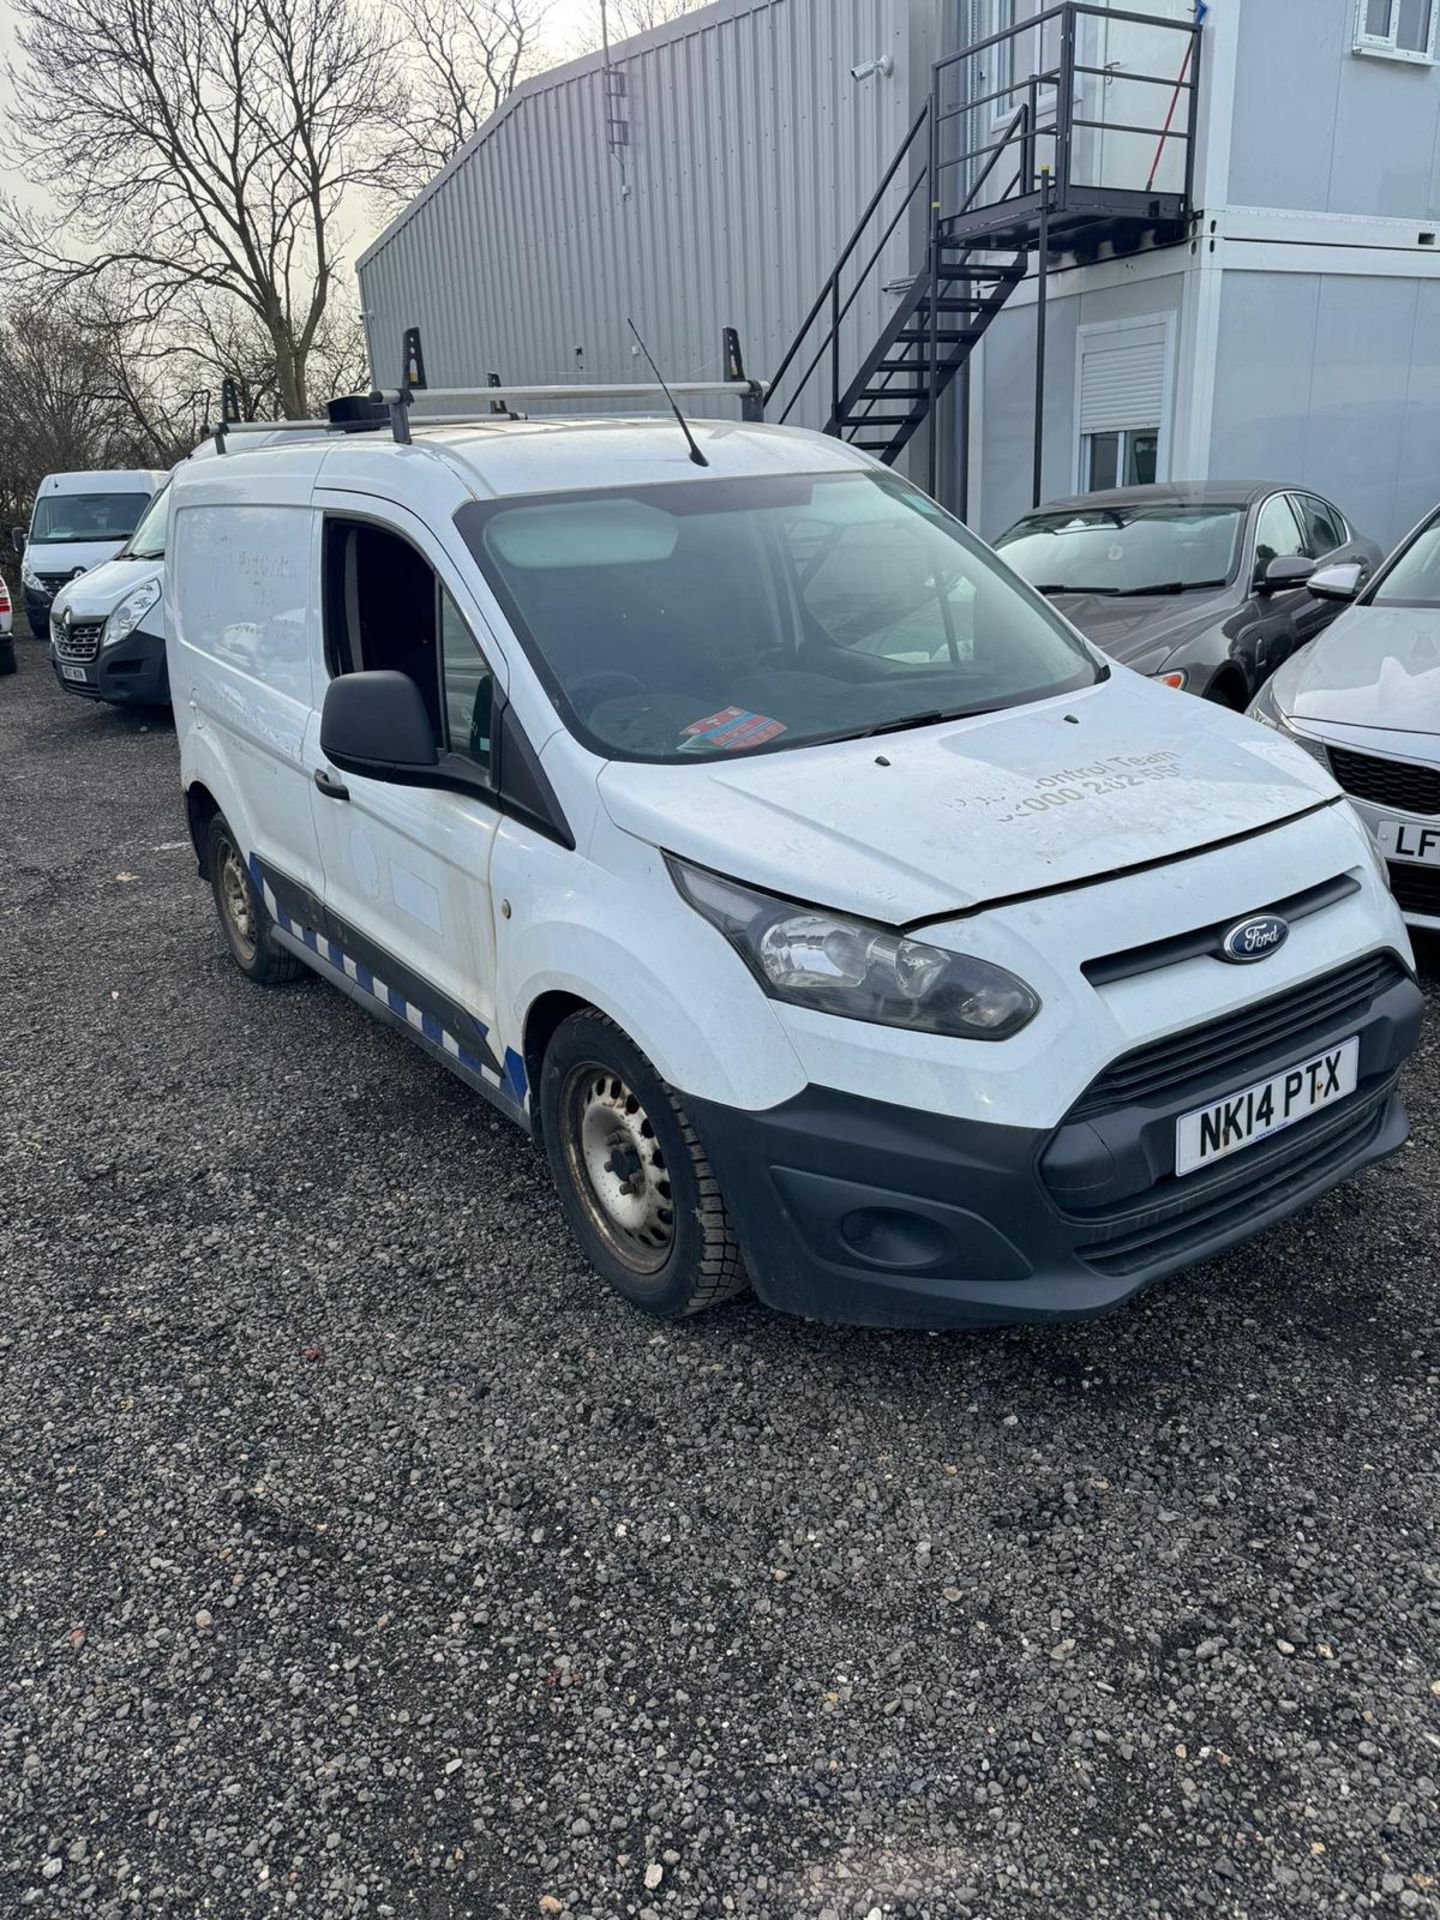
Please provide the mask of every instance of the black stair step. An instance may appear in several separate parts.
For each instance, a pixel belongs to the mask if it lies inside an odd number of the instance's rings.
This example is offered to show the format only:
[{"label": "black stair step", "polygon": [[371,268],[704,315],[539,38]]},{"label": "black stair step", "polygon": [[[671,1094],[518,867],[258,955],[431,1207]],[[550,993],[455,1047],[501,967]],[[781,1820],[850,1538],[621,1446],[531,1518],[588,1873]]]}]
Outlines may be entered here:
[{"label": "black stair step", "polygon": [[896,426],[910,424],[914,418],[915,410],[901,414],[883,414],[866,412],[847,423],[868,428],[874,426]]},{"label": "black stair step", "polygon": [[852,404],[869,401],[880,400],[898,401],[909,404],[920,404],[928,400],[928,389],[866,388],[856,395]]},{"label": "black stair step", "polygon": [[888,451],[892,444],[892,440],[869,440],[851,439],[847,443],[861,450],[880,452]]},{"label": "black stair step", "polygon": [[[941,327],[936,330],[935,338],[941,346],[951,346],[977,340],[981,337],[982,330],[978,328],[957,329]],[[931,337],[929,327],[910,329],[905,329],[896,335],[896,342],[927,343]]]}]

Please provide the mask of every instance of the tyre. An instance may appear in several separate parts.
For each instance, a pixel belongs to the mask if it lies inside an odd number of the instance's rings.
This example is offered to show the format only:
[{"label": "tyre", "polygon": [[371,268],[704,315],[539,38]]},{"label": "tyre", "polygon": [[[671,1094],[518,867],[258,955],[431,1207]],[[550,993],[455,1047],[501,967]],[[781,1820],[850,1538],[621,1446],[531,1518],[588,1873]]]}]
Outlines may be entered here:
[{"label": "tyre", "polygon": [[273,924],[225,818],[217,813],[210,822],[207,839],[207,866],[220,922],[233,959],[243,974],[257,984],[267,986],[293,981],[305,971],[303,963],[272,939]]},{"label": "tyre", "polygon": [[0,636],[0,675],[8,675],[17,672],[17,662],[13,638],[9,635]]},{"label": "tyre", "polygon": [[606,1016],[588,1009],[567,1017],[552,1037],[541,1068],[539,1094],[541,1129],[550,1168],[573,1232],[590,1262],[630,1303],[659,1318],[678,1319],[744,1291],[748,1283],[739,1246],[718,1183],[694,1129],[676,1097],[629,1038]]},{"label": "tyre", "polygon": [[38,640],[48,642],[50,637],[48,623],[38,626],[30,619],[28,623],[32,637]]},{"label": "tyre", "polygon": [[1219,676],[1206,689],[1203,698],[1212,703],[1220,705],[1232,711],[1243,712],[1248,704],[1249,696],[1243,684],[1226,676]]}]

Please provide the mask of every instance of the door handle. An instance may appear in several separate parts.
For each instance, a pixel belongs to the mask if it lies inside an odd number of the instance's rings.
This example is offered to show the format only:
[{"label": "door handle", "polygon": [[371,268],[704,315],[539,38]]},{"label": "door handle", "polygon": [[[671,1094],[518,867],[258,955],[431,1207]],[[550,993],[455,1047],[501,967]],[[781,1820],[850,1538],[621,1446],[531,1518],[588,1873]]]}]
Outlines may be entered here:
[{"label": "door handle", "polygon": [[350,796],[348,787],[327,768],[319,768],[314,771],[314,784],[321,793],[333,799],[349,801]]}]

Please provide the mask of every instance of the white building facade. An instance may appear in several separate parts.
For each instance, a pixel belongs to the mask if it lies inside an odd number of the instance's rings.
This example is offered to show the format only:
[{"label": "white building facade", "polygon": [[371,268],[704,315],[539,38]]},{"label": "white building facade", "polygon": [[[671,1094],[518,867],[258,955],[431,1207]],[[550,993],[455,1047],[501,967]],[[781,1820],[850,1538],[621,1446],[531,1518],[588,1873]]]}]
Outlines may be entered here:
[{"label": "white building facade", "polygon": [[[1440,0],[1136,0],[1134,7],[1032,6],[1024,0],[720,0],[655,32],[527,83],[361,258],[362,300],[378,379],[396,378],[403,328],[418,324],[435,384],[634,378],[633,314],[664,369],[685,378],[718,376],[722,324],[738,327],[751,375],[774,373],[859,223],[862,234],[779,387],[771,412],[822,427],[929,256],[928,198],[949,222],[996,142],[995,181],[1019,155],[1033,185],[1043,167],[1102,188],[1092,220],[1057,224],[1046,278],[1041,487],[1046,497],[1139,478],[1272,478],[1312,487],[1337,501],[1364,532],[1391,542],[1440,497]],[[1033,208],[966,258],[983,263],[1022,254],[1029,270],[985,308],[972,339],[934,346],[923,299],[901,355],[949,357],[930,403],[918,396],[895,458],[993,537],[1032,503],[1036,435],[1038,272]],[[895,359],[846,425],[855,439],[897,392],[920,392],[929,375]],[[941,137],[922,125],[866,223],[861,219],[902,142],[930,103]],[[843,309],[836,354],[825,345],[835,308]],[[1013,119],[1030,100],[1032,143]]]}]

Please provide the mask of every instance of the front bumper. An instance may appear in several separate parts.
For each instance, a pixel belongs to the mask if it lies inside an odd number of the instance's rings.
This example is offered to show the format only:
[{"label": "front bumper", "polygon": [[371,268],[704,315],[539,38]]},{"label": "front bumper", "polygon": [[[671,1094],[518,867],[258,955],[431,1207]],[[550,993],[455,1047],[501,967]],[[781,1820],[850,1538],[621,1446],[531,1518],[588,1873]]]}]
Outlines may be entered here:
[{"label": "front bumper", "polygon": [[22,586],[23,604],[32,635],[43,638],[49,631],[50,610],[54,596],[50,592],[32,587],[27,583]]},{"label": "front bumper", "polygon": [[171,702],[164,638],[139,628],[114,647],[98,649],[92,659],[65,659],[52,638],[50,659],[58,684],[69,694],[124,705],[164,706]]},{"label": "front bumper", "polygon": [[[1403,1144],[1409,1126],[1396,1090],[1397,1070],[1416,1042],[1424,1001],[1394,955],[1370,956],[1370,974],[1347,968],[1294,997],[1295,1020],[1232,1020],[1237,1043],[1194,1070],[1190,1035],[1171,1047],[1178,1066],[1166,1085],[1130,1063],[1159,1050],[1143,1049],[1113,1065],[1053,1130],[1041,1131],[946,1117],[815,1087],[774,1109],[750,1113],[695,1100],[686,1101],[735,1220],[756,1291],[775,1308],[826,1321],[929,1328],[1080,1318],[1107,1312],[1152,1283],[1218,1254],[1286,1216]],[[1200,1172],[1177,1178],[1173,1169],[1177,1118],[1354,1034],[1360,1037],[1358,1088],[1349,1098]],[[1137,1097],[1117,1100],[1106,1091],[1128,1083]]]},{"label": "front bumper", "polygon": [[[1363,821],[1386,863],[1390,886],[1405,922],[1416,929],[1440,931],[1440,863],[1435,856],[1440,853],[1440,817],[1416,814],[1397,807],[1380,806],[1349,793],[1348,798]],[[1394,845],[1387,846],[1381,832],[1381,827],[1400,828]],[[1429,859],[1417,857],[1415,851],[1423,847],[1432,853]]]}]

